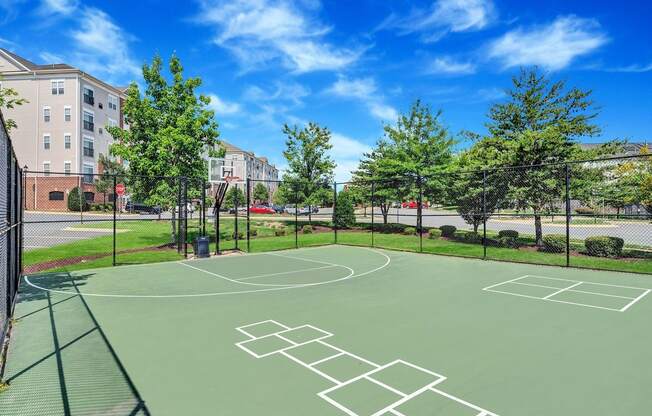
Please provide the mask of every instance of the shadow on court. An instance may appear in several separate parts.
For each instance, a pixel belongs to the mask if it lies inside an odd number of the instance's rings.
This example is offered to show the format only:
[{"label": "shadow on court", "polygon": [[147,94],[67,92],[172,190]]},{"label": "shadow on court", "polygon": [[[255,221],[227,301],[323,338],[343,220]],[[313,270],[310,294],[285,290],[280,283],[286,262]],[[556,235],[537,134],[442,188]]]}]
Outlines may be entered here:
[{"label": "shadow on court", "polygon": [[0,394],[0,407],[2,415],[40,416],[51,415],[138,415],[145,416],[150,414],[85,300],[79,293],[79,287],[91,274],[77,276],[73,279],[68,273],[52,273],[42,277],[38,282],[48,289],[73,292],[66,294],[39,290],[23,282],[15,315],[7,365],[3,379],[10,386]]}]

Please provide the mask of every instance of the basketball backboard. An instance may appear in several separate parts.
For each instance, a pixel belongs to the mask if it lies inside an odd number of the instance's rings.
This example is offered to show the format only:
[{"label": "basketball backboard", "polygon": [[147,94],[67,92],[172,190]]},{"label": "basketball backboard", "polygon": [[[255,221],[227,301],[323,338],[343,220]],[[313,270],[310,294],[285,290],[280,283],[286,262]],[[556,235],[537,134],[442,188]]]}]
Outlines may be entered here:
[{"label": "basketball backboard", "polygon": [[209,158],[208,163],[209,161],[208,181],[213,184],[229,182],[230,183],[241,183],[245,181],[245,161],[241,160],[237,160],[220,158]]}]

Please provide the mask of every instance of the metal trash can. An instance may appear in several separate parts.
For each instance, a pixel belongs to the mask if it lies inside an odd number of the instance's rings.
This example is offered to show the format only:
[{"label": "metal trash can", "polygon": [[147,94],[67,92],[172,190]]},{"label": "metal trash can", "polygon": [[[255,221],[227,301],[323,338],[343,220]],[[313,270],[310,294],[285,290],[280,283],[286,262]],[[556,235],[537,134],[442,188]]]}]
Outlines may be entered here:
[{"label": "metal trash can", "polygon": [[205,237],[199,237],[195,239],[194,245],[194,249],[195,257],[200,258],[205,258],[210,256],[209,249],[209,238],[204,236]]}]

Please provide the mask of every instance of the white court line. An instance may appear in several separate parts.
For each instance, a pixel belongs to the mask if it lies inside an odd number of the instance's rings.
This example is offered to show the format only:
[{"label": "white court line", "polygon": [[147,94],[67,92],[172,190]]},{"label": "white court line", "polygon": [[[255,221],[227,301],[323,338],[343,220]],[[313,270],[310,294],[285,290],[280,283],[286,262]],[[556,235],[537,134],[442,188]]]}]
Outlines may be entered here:
[{"label": "white court line", "polygon": [[[632,300],[636,298],[624,296],[595,292],[576,289],[566,289],[567,291],[601,296],[619,298]],[[519,282],[509,282],[515,284],[529,286],[545,288],[550,289],[560,289],[555,287],[536,284]],[[588,282],[579,282],[582,284],[586,284]]]},{"label": "white court line", "polygon": [[[619,288],[623,288],[639,290],[649,290],[646,288],[620,285],[600,283],[596,283],[592,282],[582,281],[584,283],[593,285],[613,287]],[[546,279],[564,281],[573,282],[577,282],[577,280],[550,277],[535,275],[526,275],[521,277],[529,277],[527,276]]]},{"label": "white court line", "polygon": [[483,290],[488,290],[501,285],[509,283],[516,282],[521,279],[528,277],[528,275],[524,275],[513,279],[502,282],[488,286],[482,289]]},{"label": "white court line", "polygon": [[431,387],[430,390],[447,398],[455,401],[466,406],[478,411],[479,411],[481,416],[483,414],[493,416],[498,416],[469,402],[468,402],[444,392],[433,387]]},{"label": "white court line", "polygon": [[647,290],[639,296],[633,300],[620,310],[622,312],[624,312],[648,294],[649,294],[651,290]]},{"label": "white court line", "polygon": [[[298,327],[292,328],[258,337],[239,342],[234,344],[256,358],[262,358],[294,348],[305,345],[312,342],[316,342],[334,335],[311,325],[307,324]],[[247,348],[245,344],[263,339],[269,338],[272,337],[277,337],[284,340],[292,345],[276,350],[262,354],[259,354]],[[307,341],[298,343],[280,335],[282,334],[302,328],[310,328],[321,333],[322,335],[311,339]]]},{"label": "white court line", "polygon": [[342,352],[338,352],[338,353],[328,357],[318,360],[314,362],[309,363],[308,366],[312,367],[340,356],[344,355],[344,353]]},{"label": "white court line", "polygon": [[[183,262],[178,262],[178,264],[182,265],[189,268],[202,272],[206,274],[214,276],[233,283],[245,285],[260,286],[269,286],[273,287],[288,286],[297,286],[292,284],[269,284],[257,283],[243,282],[227,277],[223,275],[193,266]],[[353,271],[352,268],[348,270]]]},{"label": "white court line", "polygon": [[546,300],[565,291],[573,288],[574,287],[581,285],[583,282],[578,282],[566,288],[560,289],[542,298],[542,299]]},{"label": "white court line", "polygon": [[599,306],[579,303],[554,299],[545,299],[538,297],[527,295],[520,294],[504,291],[493,289],[489,289],[488,292],[492,292],[505,294],[515,296],[533,299],[540,300],[545,300],[545,301],[561,303],[574,305],[599,309],[614,311],[622,311],[619,309]]},{"label": "white court line", "polygon": [[335,265],[329,265],[325,266],[310,268],[296,270],[280,272],[264,274],[244,277],[240,278],[233,279],[239,282],[241,281],[248,280],[265,277],[275,276],[287,274],[301,273],[304,272],[325,269],[329,268],[340,267]]},{"label": "white court line", "polygon": [[248,336],[253,339],[257,338],[257,337],[245,331],[244,328],[246,328],[266,323],[270,323],[270,322],[279,326],[285,329],[291,329],[285,325],[274,320],[264,320],[266,321],[261,321],[254,323],[238,327],[235,329],[237,330],[247,336]]},{"label": "white court line", "polygon": [[[30,281],[29,276],[23,276],[26,283],[35,288],[47,292],[71,295],[70,294],[95,297],[134,299],[166,299],[207,297],[246,294],[262,292],[267,292],[325,285],[334,283],[358,277],[362,277],[376,272],[385,268],[391,264],[391,258],[386,254],[381,251],[365,247],[357,247],[355,248],[366,250],[380,255],[386,259],[382,265],[367,271],[328,281],[296,285],[248,290],[243,290],[189,294],[153,295],[110,294],[81,292],[81,293],[76,292],[45,288]],[[149,264],[144,264],[124,266],[119,267],[151,267],[158,264],[179,264],[178,260],[171,262],[164,262]],[[254,253],[241,256],[232,256],[235,258],[239,258],[258,255],[267,255],[270,253]],[[321,246],[319,247],[303,248],[299,250],[304,250],[322,248],[332,246]],[[352,271],[354,271],[346,266],[342,266]]]}]

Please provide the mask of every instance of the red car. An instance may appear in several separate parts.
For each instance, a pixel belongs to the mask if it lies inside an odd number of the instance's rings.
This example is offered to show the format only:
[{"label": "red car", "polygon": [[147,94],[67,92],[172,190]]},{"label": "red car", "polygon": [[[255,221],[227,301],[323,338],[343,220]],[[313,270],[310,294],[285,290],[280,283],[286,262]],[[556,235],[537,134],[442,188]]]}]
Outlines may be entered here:
[{"label": "red car", "polygon": [[[412,201],[402,203],[402,208],[416,209],[418,205],[417,201],[411,200]],[[422,202],[422,208],[428,208],[428,203],[426,202]]]},{"label": "red car", "polygon": [[260,205],[254,205],[256,206],[251,206],[249,210],[250,213],[259,214],[275,214],[275,210],[271,208],[266,206]]}]

